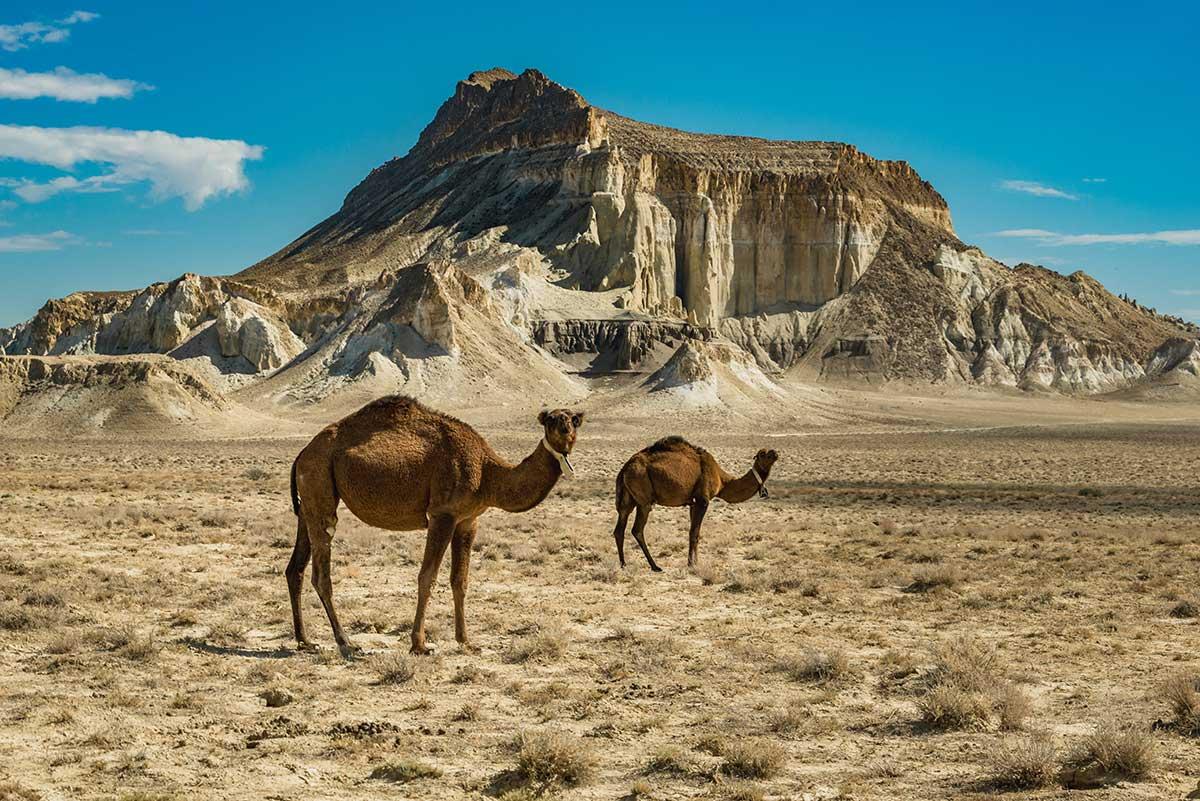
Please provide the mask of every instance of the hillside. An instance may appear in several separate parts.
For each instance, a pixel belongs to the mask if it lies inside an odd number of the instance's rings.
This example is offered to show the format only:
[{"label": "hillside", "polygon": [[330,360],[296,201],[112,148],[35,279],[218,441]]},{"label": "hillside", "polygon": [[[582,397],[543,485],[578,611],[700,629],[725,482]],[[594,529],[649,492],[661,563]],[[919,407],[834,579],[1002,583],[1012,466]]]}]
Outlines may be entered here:
[{"label": "hillside", "polygon": [[[347,195],[341,209],[278,252],[232,277],[185,276],[132,293],[79,293],[49,303],[29,322],[0,332],[0,348],[10,356],[168,356],[229,403],[265,411],[343,408],[383,392],[404,391],[451,406],[491,405],[499,392],[524,405],[582,400],[608,386],[595,378],[634,373],[648,397],[662,381],[646,381],[678,352],[677,365],[712,350],[682,352],[689,342],[716,343],[723,364],[747,364],[769,384],[771,404],[801,381],[941,383],[1085,394],[1132,390],[1188,367],[1197,330],[1121,299],[1081,272],[1067,276],[1027,264],[1011,269],[957,239],[946,201],[905,162],[877,160],[843,143],[778,141],[684,132],[632,120],[597,107],[538,72],[473,72],[444,103],[408,154],[377,167]],[[721,366],[705,379],[722,385],[704,397],[747,397]]]}]

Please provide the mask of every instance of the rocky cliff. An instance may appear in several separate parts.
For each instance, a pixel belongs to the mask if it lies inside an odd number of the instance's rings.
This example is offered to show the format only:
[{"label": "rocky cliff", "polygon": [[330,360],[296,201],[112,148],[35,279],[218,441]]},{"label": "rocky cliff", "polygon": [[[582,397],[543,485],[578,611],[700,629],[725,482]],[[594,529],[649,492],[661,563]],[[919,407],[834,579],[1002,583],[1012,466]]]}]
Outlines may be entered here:
[{"label": "rocky cliff", "polygon": [[847,143],[778,141],[684,132],[632,120],[597,107],[533,69],[517,74],[493,68],[460,82],[408,153],[375,169],[349,193],[337,212],[267,259],[230,278],[184,277],[134,293],[79,293],[48,303],[31,322],[0,332],[0,349],[18,355],[168,354],[220,389],[253,403],[299,403],[399,389],[459,402],[534,388],[546,399],[584,396],[592,375],[709,364],[711,374],[762,375],[786,383],[792,379],[941,382],[1098,394],[1183,371],[1194,361],[1196,330],[1114,296],[1083,273],[1066,276],[1025,264],[1012,269],[957,240],[946,201],[905,162],[876,160]]}]

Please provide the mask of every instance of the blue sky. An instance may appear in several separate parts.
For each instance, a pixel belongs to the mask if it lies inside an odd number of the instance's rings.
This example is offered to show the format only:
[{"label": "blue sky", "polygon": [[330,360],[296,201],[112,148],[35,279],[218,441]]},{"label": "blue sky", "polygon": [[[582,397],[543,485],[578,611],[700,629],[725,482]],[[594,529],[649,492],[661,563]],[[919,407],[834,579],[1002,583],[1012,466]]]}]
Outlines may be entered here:
[{"label": "blue sky", "polygon": [[1085,268],[1108,286],[1160,309],[1200,321],[1200,47],[1200,10],[1181,2],[1112,10],[1091,3],[1009,3],[988,11],[957,4],[736,4],[624,4],[385,4],[225,3],[82,2],[70,5],[8,1],[0,12],[0,326],[29,318],[46,299],[80,289],[135,288],[187,272],[230,274],[268,255],[338,208],[345,193],[375,165],[406,152],[457,81],[475,69],[536,67],[598,105],[643,120],[699,131],[852,142],[875,157],[907,160],[948,199],[960,238],[1011,264],[1024,259],[1066,272]]}]

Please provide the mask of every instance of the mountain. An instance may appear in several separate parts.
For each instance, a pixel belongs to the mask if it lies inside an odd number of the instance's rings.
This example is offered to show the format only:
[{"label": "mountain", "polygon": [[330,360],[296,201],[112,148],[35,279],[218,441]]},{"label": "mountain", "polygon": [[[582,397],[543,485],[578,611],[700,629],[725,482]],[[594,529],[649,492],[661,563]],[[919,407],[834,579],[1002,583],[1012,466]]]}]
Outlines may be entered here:
[{"label": "mountain", "polygon": [[[11,356],[120,356],[163,353],[219,399],[262,409],[343,406],[386,391],[405,391],[453,405],[489,404],[500,394],[533,402],[577,401],[607,386],[596,378],[636,374],[645,391],[694,398],[749,397],[730,375],[774,399],[788,386],[812,381],[943,382],[1089,394],[1126,390],[1194,367],[1196,328],[1115,296],[1082,272],[1067,276],[1027,264],[1011,269],[957,239],[945,200],[905,162],[877,160],[843,143],[779,141],[685,132],[644,123],[598,108],[537,70],[475,72],[456,86],[408,154],[379,166],[347,195],[341,209],[268,258],[231,277],[186,276],[136,292],[76,294],[48,302],[30,322],[0,332],[0,347]],[[681,377],[703,373],[704,392],[680,391]]]}]

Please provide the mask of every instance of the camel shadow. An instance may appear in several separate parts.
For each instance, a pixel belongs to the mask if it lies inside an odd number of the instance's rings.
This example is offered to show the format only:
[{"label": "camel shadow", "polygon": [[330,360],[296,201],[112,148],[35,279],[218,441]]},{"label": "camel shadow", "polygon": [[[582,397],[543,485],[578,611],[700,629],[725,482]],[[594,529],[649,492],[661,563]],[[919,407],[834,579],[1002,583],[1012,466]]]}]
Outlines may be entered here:
[{"label": "camel shadow", "polygon": [[299,652],[289,648],[259,649],[231,646],[224,646],[213,644],[201,639],[189,637],[184,640],[187,647],[193,651],[224,656],[234,656],[263,659],[283,659],[294,655]]}]

